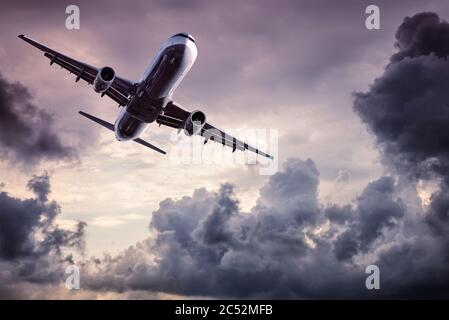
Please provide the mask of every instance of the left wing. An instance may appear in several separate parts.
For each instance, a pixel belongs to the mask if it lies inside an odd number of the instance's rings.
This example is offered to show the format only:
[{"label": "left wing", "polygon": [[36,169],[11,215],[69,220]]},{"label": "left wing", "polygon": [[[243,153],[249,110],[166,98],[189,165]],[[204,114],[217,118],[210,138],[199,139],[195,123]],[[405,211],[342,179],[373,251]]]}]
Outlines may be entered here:
[{"label": "left wing", "polygon": [[[74,74],[76,77],[75,81],[77,82],[81,79],[85,80],[88,84],[93,84],[99,70],[98,68],[76,60],[69,57],[49,48],[44,45],[33,40],[22,34],[18,37],[44,52],[44,56],[50,60],[50,66],[54,63]],[[134,93],[134,83],[128,80],[116,76],[109,89],[103,93],[115,101],[120,105],[125,106],[130,102],[128,97]]]},{"label": "left wing", "polygon": [[[205,138],[205,144],[209,140],[220,143],[224,146],[225,145],[232,148],[234,153],[236,149],[243,151],[248,150],[268,158],[273,159],[273,156],[249,145],[227,134],[223,131],[206,122],[201,131],[201,135]],[[155,122],[177,129],[181,129],[185,120],[191,114],[174,103],[170,101],[164,109],[163,114],[159,115]]]}]

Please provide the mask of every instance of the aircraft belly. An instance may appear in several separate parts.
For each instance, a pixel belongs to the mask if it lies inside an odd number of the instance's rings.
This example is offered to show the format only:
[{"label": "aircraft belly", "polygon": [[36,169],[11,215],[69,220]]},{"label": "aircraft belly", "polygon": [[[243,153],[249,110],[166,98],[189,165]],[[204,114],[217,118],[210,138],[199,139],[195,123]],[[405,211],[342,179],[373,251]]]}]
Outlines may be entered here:
[{"label": "aircraft belly", "polygon": [[116,138],[121,141],[133,140],[138,137],[147,128],[148,124],[136,118],[130,114],[128,112],[124,111],[116,122],[115,127]]},{"label": "aircraft belly", "polygon": [[154,99],[149,97],[148,94],[143,94],[143,95],[132,100],[130,104],[126,108],[127,112],[133,115],[133,116],[141,121],[148,123],[154,122],[164,107],[167,102],[167,98]]}]

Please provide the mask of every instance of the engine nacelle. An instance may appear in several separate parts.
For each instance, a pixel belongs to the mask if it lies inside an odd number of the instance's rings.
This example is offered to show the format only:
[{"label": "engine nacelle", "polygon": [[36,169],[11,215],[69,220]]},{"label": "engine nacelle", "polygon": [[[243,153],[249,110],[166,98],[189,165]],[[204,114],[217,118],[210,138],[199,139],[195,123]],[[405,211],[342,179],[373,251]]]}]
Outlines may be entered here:
[{"label": "engine nacelle", "polygon": [[196,110],[190,113],[184,124],[184,133],[188,136],[192,136],[200,132],[201,130],[204,126],[206,122],[206,115],[201,111]]},{"label": "engine nacelle", "polygon": [[99,70],[99,71],[94,81],[93,86],[94,90],[98,93],[102,93],[106,91],[111,85],[115,78],[115,71],[110,67],[106,66]]}]

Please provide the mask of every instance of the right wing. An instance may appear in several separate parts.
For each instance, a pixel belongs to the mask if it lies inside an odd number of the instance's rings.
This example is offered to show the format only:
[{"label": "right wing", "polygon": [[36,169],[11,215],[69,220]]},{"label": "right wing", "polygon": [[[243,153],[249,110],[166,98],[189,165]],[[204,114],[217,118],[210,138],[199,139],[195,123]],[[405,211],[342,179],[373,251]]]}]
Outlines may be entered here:
[{"label": "right wing", "polygon": [[[88,84],[93,84],[99,70],[98,68],[76,60],[47,47],[44,45],[33,40],[22,34],[18,37],[44,52],[44,56],[50,60],[50,66],[54,63],[76,75],[76,83],[81,79],[85,80]],[[111,98],[120,105],[125,106],[130,102],[128,97],[134,93],[134,83],[121,77],[116,76],[112,84],[104,94]]]},{"label": "right wing", "polygon": [[[244,151],[245,149],[268,158],[273,159],[273,156],[247,144],[229,135],[223,131],[206,122],[201,131],[201,136],[205,138],[205,143],[209,140],[220,143],[224,146],[232,147],[233,151],[238,150]],[[164,109],[163,114],[159,115],[156,122],[162,125],[168,126],[179,130],[183,127],[185,119],[190,115],[190,112],[185,110],[179,106],[170,101]]]}]

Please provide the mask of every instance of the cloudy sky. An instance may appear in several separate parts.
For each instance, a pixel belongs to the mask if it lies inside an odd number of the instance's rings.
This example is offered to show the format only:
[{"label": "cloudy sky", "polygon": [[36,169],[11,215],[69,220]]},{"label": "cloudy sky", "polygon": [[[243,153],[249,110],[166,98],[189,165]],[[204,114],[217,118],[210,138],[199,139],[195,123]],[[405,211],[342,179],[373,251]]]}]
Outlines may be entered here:
[{"label": "cloudy sky", "polygon": [[[447,128],[449,120],[449,24],[449,8],[444,1],[374,1],[380,8],[380,30],[365,29],[365,7],[373,1],[198,1],[78,1],[81,12],[81,30],[65,29],[65,9],[71,2],[2,1],[0,11],[0,296],[13,298],[60,297],[87,298],[254,297],[280,298],[387,297],[449,297],[449,212],[449,139]],[[116,142],[113,135],[78,115],[80,109],[113,122],[117,114],[117,105],[106,97],[101,98],[88,86],[54,65],[50,67],[43,54],[16,37],[23,33],[76,59],[98,66],[111,65],[120,76],[137,81],[161,44],[171,35],[185,30],[197,39],[198,59],[173,98],[188,109],[201,109],[217,127],[235,129],[275,129],[278,133],[277,173],[262,176],[257,165],[176,162],[169,154],[174,154],[172,129],[150,126],[143,137],[168,151],[165,157],[137,145]],[[73,262],[81,267],[81,291],[69,292],[64,285],[64,267]],[[376,263],[381,269],[381,290],[374,292],[365,290],[365,266]],[[207,144],[212,152],[221,152],[221,146]]]}]

